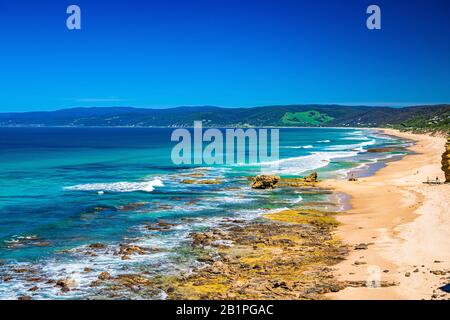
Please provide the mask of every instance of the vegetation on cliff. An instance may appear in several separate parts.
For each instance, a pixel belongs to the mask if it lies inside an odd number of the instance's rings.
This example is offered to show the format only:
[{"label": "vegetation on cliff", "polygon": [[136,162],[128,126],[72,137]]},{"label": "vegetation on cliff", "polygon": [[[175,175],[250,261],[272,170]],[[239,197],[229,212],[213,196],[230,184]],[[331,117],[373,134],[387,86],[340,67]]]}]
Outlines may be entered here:
[{"label": "vegetation on cliff", "polygon": [[420,133],[423,132],[439,132],[450,133],[450,109],[444,109],[437,112],[431,112],[422,114],[411,118],[393,127],[402,130],[406,130]]},{"label": "vegetation on cliff", "polygon": [[447,184],[448,183],[450,183],[450,137],[448,137],[446,145],[445,150],[442,156],[442,169],[444,172]]}]

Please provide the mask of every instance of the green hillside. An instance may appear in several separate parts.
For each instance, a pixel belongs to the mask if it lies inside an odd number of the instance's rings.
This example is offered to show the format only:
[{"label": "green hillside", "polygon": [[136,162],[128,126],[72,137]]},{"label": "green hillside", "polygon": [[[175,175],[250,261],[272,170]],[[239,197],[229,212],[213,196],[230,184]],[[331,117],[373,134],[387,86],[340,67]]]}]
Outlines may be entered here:
[{"label": "green hillside", "polygon": [[134,127],[192,127],[195,121],[203,121],[204,127],[216,127],[220,128],[233,127],[267,127],[278,126],[287,127],[291,126],[314,127],[331,126],[344,127],[393,127],[406,130],[439,131],[448,131],[450,127],[450,105],[437,105],[417,106],[401,108],[333,105],[284,105],[247,108],[224,108],[208,106],[192,107],[182,107],[166,109],[152,109],[125,107],[85,108],[76,108],[45,112],[11,113],[0,113],[0,126],[63,126],[86,127],[113,127],[117,126]]},{"label": "green hillside", "polygon": [[438,131],[450,133],[450,110],[439,113],[435,113],[435,112],[418,116],[413,117],[405,121],[398,125],[393,126],[401,130],[410,130],[420,132]]},{"label": "green hillside", "polygon": [[287,125],[310,126],[320,126],[332,121],[334,118],[318,111],[312,110],[305,112],[289,112],[285,113],[281,120],[283,124]]}]

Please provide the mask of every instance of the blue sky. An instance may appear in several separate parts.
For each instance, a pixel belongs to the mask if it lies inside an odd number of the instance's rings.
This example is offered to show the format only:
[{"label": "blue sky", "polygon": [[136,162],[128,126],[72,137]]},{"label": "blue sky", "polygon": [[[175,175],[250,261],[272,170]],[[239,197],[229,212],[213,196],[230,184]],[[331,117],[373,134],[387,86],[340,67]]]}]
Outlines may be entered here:
[{"label": "blue sky", "polygon": [[[213,105],[229,107],[245,107],[261,105],[322,103],[396,105],[450,102],[450,1],[400,0],[391,1],[337,0],[161,0],[157,1],[127,0],[118,1],[96,0],[43,0],[37,1],[1,0],[0,8],[0,112],[48,110],[84,106],[108,106],[167,107],[185,105]],[[80,5],[82,12],[82,31],[69,31],[66,27],[66,8],[71,4]],[[369,31],[366,27],[366,8],[371,4],[378,4],[382,11],[382,31]]]}]

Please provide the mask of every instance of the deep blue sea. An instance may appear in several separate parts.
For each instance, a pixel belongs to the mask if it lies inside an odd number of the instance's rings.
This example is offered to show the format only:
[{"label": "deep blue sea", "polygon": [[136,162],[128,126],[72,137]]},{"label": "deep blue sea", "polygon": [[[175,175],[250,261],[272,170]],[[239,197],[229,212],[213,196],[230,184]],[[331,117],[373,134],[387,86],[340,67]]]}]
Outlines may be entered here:
[{"label": "deep blue sea", "polygon": [[[0,298],[13,299],[22,294],[28,294],[38,298],[83,298],[92,295],[88,284],[102,271],[109,271],[112,275],[145,267],[146,272],[151,274],[180,272],[191,266],[188,233],[213,226],[220,218],[256,219],[263,213],[309,202],[326,201],[323,195],[304,194],[299,190],[254,191],[250,189],[248,177],[261,173],[260,165],[250,164],[206,166],[174,165],[171,160],[171,150],[176,143],[170,141],[172,129],[140,128],[0,128],[0,278],[8,279],[0,282]],[[367,153],[366,149],[383,146],[398,146],[406,143],[371,130],[359,129],[299,129],[280,129],[280,158],[273,173],[283,176],[302,176],[317,170],[320,178],[345,177],[351,172],[362,174],[369,168],[378,168],[387,160],[401,155],[401,153]],[[101,243],[112,247],[124,242],[158,249],[153,253],[124,260],[106,250],[105,254],[86,256],[81,250],[92,243]],[[13,271],[23,267],[35,269],[36,273],[46,278],[73,277],[78,283],[78,289],[64,295],[52,285],[42,284],[38,290],[31,293],[27,291],[31,285],[24,274]],[[211,185],[182,184],[184,179],[197,179],[202,174],[202,179],[219,179],[221,184]],[[161,231],[149,230],[144,227],[162,220],[176,225],[169,230]],[[87,267],[95,269],[92,274],[83,270]]]}]

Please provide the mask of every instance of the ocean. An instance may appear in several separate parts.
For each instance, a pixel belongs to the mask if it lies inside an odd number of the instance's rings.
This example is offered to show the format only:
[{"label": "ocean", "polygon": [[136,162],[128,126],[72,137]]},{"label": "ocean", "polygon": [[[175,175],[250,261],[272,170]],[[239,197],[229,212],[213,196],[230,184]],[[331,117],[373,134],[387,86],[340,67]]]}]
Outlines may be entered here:
[{"label": "ocean", "polygon": [[[99,297],[100,293],[88,285],[97,278],[99,272],[106,271],[113,275],[138,271],[150,275],[180,274],[196,266],[195,254],[191,249],[189,233],[199,230],[206,230],[222,219],[260,219],[261,214],[289,207],[323,202],[326,208],[336,195],[308,192],[297,189],[251,190],[248,178],[261,173],[260,164],[218,165],[213,166],[173,165],[171,159],[171,150],[176,143],[170,141],[172,129],[152,128],[0,128],[0,299],[13,299],[26,294],[38,299],[78,299]],[[360,176],[369,174],[383,166],[385,162],[405,154],[402,148],[409,142],[383,135],[376,130],[329,128],[293,128],[280,130],[280,156],[274,174],[286,177],[298,177],[317,171],[320,179],[347,177],[351,173]],[[117,254],[117,247],[123,243],[152,248],[146,254],[132,255],[126,259]],[[58,279],[72,277],[77,283],[77,289],[63,294],[49,279]],[[368,148],[396,147],[387,152],[367,152]],[[101,253],[88,250],[94,244],[105,247]],[[189,182],[199,180],[217,181],[213,184],[197,184]],[[151,298],[164,299],[163,293]],[[166,228],[154,228],[158,224],[164,224]],[[40,288],[29,291],[38,282]]]}]

